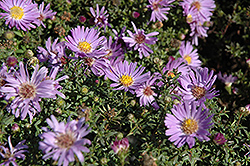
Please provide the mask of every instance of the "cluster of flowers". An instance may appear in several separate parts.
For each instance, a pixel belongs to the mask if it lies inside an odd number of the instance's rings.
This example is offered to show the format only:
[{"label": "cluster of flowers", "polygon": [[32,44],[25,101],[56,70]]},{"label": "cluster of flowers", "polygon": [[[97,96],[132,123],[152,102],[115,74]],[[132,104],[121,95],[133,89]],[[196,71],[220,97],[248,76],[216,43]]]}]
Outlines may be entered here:
[{"label": "cluster of flowers", "polygon": [[[205,104],[206,99],[211,99],[219,94],[212,86],[216,79],[212,71],[209,73],[208,69],[200,67],[202,62],[198,59],[197,49],[193,50],[193,47],[190,42],[182,42],[179,52],[181,57],[177,59],[170,59],[166,66],[162,70],[162,74],[148,72],[143,74],[145,67],[141,66],[137,67],[137,63],[130,63],[124,59],[124,55],[123,44],[128,48],[134,47],[134,50],[138,50],[140,58],[146,57],[153,52],[147,45],[156,44],[157,38],[158,32],[153,32],[146,35],[142,29],[137,29],[135,24],[132,22],[135,33],[126,30],[130,37],[124,36],[125,28],[124,27],[119,35],[116,30],[112,30],[115,34],[115,41],[112,43],[112,37],[107,38],[100,35],[99,29],[78,26],[71,30],[71,34],[65,37],[66,41],[58,42],[59,39],[55,39],[53,43],[51,37],[46,41],[46,48],[38,47],[38,59],[42,62],[48,61],[52,68],[50,75],[47,68],[36,66],[31,78],[21,61],[19,64],[20,71],[8,70],[4,64],[0,72],[0,97],[4,97],[10,103],[7,109],[13,113],[17,117],[21,116],[22,121],[28,114],[31,122],[34,115],[41,110],[39,103],[42,98],[51,98],[55,99],[57,95],[65,97],[62,93],[58,91],[61,87],[59,81],[69,78],[66,76],[56,79],[57,73],[66,61],[66,58],[72,59],[76,59],[82,62],[97,76],[103,76],[115,82],[109,86],[116,87],[112,90],[123,90],[128,91],[140,98],[140,105],[149,106],[150,104],[156,109],[160,108],[155,99],[158,95],[154,90],[158,86],[163,86],[166,78],[173,78],[179,75],[177,79],[180,84],[180,87],[174,87],[173,94],[181,98],[180,104],[175,105],[172,109],[172,114],[167,114],[164,122],[167,128],[166,135],[171,136],[169,140],[179,147],[183,145],[187,142],[190,148],[195,144],[194,136],[201,140],[209,140],[208,136],[209,134],[208,130],[212,125],[212,116]],[[47,123],[51,127],[52,131],[45,127],[43,129],[45,132],[39,136],[44,139],[40,144],[40,149],[45,152],[44,159],[52,158],[58,161],[58,165],[66,165],[75,160],[74,153],[79,159],[79,161],[85,161],[82,152],[89,152],[89,149],[82,145],[91,144],[90,140],[84,138],[89,132],[88,125],[84,125],[85,119],[68,121],[67,123],[59,122],[52,114],[51,119],[47,118]],[[46,18],[51,18],[57,13],[49,10],[49,3],[44,10],[44,3],[42,3],[38,10],[37,5],[30,0],[23,1],[15,0],[5,0],[0,2],[0,7],[8,13],[0,13],[5,19],[11,29],[14,25],[18,29],[26,30],[41,25],[46,26],[41,22]],[[214,8],[214,2],[210,0],[207,2],[199,0],[184,0],[181,4],[188,19],[193,18],[189,22],[192,30],[193,42],[198,45],[197,37],[206,36],[206,28],[203,24],[210,20],[211,12]],[[170,4],[175,0],[149,0],[150,5],[146,6],[153,11],[151,17],[150,21],[167,19],[166,15],[170,9]],[[94,8],[89,8],[93,17],[92,21],[94,25],[100,28],[110,27],[108,20],[108,15],[103,6],[99,12],[99,7],[97,4],[95,13]],[[116,153],[118,148],[127,150],[129,146],[127,139],[119,141],[116,140],[112,147]],[[24,158],[22,153],[26,151],[20,151],[14,155],[13,148],[9,137],[11,153],[12,158],[18,157]],[[73,56],[67,56],[65,52],[66,48],[74,52]],[[27,148],[27,146],[15,147],[17,150]],[[7,150],[4,150],[6,154],[0,154],[7,158]],[[9,162],[14,160],[8,158]]]},{"label": "cluster of flowers", "polygon": [[191,29],[191,33],[190,35],[192,38],[192,43],[196,45],[198,45],[198,37],[207,37],[208,24],[209,24],[211,17],[213,14],[214,8],[216,7],[214,1],[212,0],[185,0],[179,4],[183,7],[184,11],[184,15],[186,16],[186,20],[188,24],[189,24]]}]

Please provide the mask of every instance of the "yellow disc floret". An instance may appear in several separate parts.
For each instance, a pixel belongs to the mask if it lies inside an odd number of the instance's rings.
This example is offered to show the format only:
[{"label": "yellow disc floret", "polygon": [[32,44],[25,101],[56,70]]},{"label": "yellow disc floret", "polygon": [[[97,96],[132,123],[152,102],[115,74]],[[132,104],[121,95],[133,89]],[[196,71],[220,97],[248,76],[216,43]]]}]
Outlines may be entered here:
[{"label": "yellow disc floret", "polygon": [[126,87],[127,87],[133,84],[134,81],[133,80],[131,76],[126,75],[122,75],[122,77],[120,79],[121,84]]},{"label": "yellow disc floret", "polygon": [[15,6],[10,9],[10,13],[11,17],[17,20],[23,19],[21,18],[24,16],[24,12],[22,8],[17,6]]},{"label": "yellow disc floret", "polygon": [[195,133],[198,129],[198,122],[196,120],[192,119],[186,119],[182,124],[182,129],[185,134],[189,135]]},{"label": "yellow disc floret", "polygon": [[85,41],[81,42],[79,42],[78,47],[78,48],[81,52],[88,53],[92,52],[92,49],[91,44]]},{"label": "yellow disc floret", "polygon": [[191,58],[189,55],[185,55],[184,58],[187,62],[189,64],[190,64],[192,59]]}]

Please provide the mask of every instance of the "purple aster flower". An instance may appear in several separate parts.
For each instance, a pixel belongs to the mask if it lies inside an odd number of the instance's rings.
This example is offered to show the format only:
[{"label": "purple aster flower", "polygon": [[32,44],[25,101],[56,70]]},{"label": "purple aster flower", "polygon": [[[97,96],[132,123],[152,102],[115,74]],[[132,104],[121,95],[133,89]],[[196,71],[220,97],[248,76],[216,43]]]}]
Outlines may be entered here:
[{"label": "purple aster flower", "polygon": [[179,81],[181,87],[179,88],[179,92],[180,90],[182,94],[181,94],[184,100],[193,101],[198,101],[198,105],[201,105],[205,107],[204,103],[206,99],[211,99],[216,96],[218,96],[217,92],[212,86],[215,81],[217,77],[215,74],[213,77],[213,71],[211,71],[209,75],[208,70],[208,68],[203,68],[199,67],[201,68],[193,69],[195,71],[190,73],[189,75],[182,75],[180,76],[178,81]]},{"label": "purple aster flower", "polygon": [[186,45],[184,41],[183,41],[180,48],[179,52],[183,59],[185,59],[185,61],[189,66],[196,67],[200,67],[201,65],[201,61],[197,58],[199,58],[197,51],[197,49],[193,50],[193,47],[190,42],[187,42]]},{"label": "purple aster flower", "polygon": [[212,123],[211,123],[213,115],[209,116],[209,109],[206,109],[202,110],[202,107],[196,108],[196,102],[192,102],[191,105],[187,102],[185,100],[183,104],[174,105],[174,106],[171,110],[173,114],[166,114],[165,120],[164,122],[166,127],[168,128],[165,133],[168,136],[172,136],[167,139],[172,142],[179,148],[185,144],[186,142],[189,146],[189,148],[192,148],[195,144],[195,137],[199,139],[201,141],[206,140],[206,141],[210,140],[207,136],[211,134],[207,131],[214,124]]},{"label": "purple aster flower", "polygon": [[0,146],[0,155],[2,159],[3,163],[0,164],[0,166],[9,166],[10,164],[10,163],[15,166],[19,166],[18,165],[15,161],[18,157],[19,158],[24,160],[25,159],[25,155],[22,153],[27,152],[28,152],[27,150],[23,150],[23,149],[27,149],[28,147],[29,146],[25,145],[22,144],[26,141],[24,140],[20,142],[14,147],[13,147],[11,142],[11,138],[9,135],[8,140],[9,148],[3,147],[5,146]]},{"label": "purple aster flower", "polygon": [[111,27],[109,23],[108,22],[108,18],[109,14],[107,14],[107,10],[106,12],[104,5],[101,9],[101,11],[99,11],[99,6],[100,5],[96,4],[96,14],[93,8],[91,7],[90,6],[90,11],[94,18],[93,18],[94,20],[93,21],[95,25],[100,27],[104,27],[105,32],[106,30],[106,26],[107,26]]},{"label": "purple aster flower", "polygon": [[132,22],[133,27],[135,31],[135,34],[134,34],[129,30],[127,30],[127,31],[130,36],[131,37],[123,37],[124,42],[129,43],[129,47],[131,47],[135,46],[134,49],[139,51],[139,56],[141,60],[144,54],[145,58],[146,57],[150,55],[149,53],[153,53],[153,51],[145,44],[155,44],[158,39],[156,38],[158,37],[151,37],[159,34],[159,32],[153,32],[146,35],[145,36],[144,30],[138,29],[136,27],[134,23]]},{"label": "purple aster flower", "polygon": [[171,57],[167,64],[163,69],[162,71],[166,77],[170,77],[173,78],[176,76],[174,73],[178,74],[181,73],[181,75],[185,75],[189,73],[190,72],[190,68],[186,65],[185,60],[184,60],[181,58],[175,59],[171,59]]},{"label": "purple aster flower", "polygon": [[111,145],[111,147],[116,154],[123,153],[127,153],[129,149],[129,142],[127,138],[124,138],[120,140],[117,140],[117,136],[115,142],[114,141]]},{"label": "purple aster flower", "polygon": [[216,133],[214,136],[214,137],[213,141],[218,145],[222,145],[226,143],[227,141],[222,133]]},{"label": "purple aster flower", "polygon": [[50,2],[45,8],[44,10],[44,3],[43,1],[40,5],[38,10],[39,10],[40,15],[36,21],[35,22],[39,27],[42,23],[42,25],[45,29],[46,27],[43,22],[44,20],[50,18],[51,20],[53,16],[56,15],[57,12],[52,12],[54,11],[50,10]]},{"label": "purple aster flower", "polygon": [[114,87],[118,87],[112,90],[120,90],[124,89],[126,91],[130,90],[129,91],[134,94],[134,90],[139,86],[148,80],[150,76],[150,74],[149,72],[144,74],[142,74],[145,68],[140,66],[136,69],[137,63],[131,63],[129,64],[126,60],[122,63],[123,62],[116,63],[118,64],[113,67],[111,65],[105,72],[107,77],[117,83],[113,83],[109,86]]},{"label": "purple aster flower", "polygon": [[31,0],[4,0],[0,2],[0,8],[3,9],[3,10],[8,13],[0,13],[0,18],[4,18],[6,21],[6,23],[4,24],[8,25],[9,23],[9,28],[16,26],[17,29],[20,30],[20,28],[25,31],[28,29],[29,31],[31,27],[32,28],[36,28],[36,26],[32,24],[39,16],[39,12],[37,8],[37,4],[32,2]]},{"label": "purple aster flower", "polygon": [[147,5],[147,8],[149,8],[153,11],[152,12],[150,20],[151,21],[155,22],[156,20],[156,19],[160,21],[167,20],[169,19],[166,16],[166,15],[170,9],[169,6],[170,8],[170,3],[174,2],[174,0],[148,0],[150,4],[151,5]]},{"label": "purple aster flower", "polygon": [[117,45],[116,43],[112,43],[112,38],[110,35],[109,39],[104,46],[104,51],[105,49],[106,53],[105,57],[109,59],[111,59],[122,56],[124,57],[123,52],[123,50],[121,48],[121,44]]},{"label": "purple aster flower", "polygon": [[78,120],[72,120],[71,122],[69,117],[68,120],[66,124],[63,122],[58,122],[54,115],[51,115],[51,119],[47,118],[47,122],[51,129],[51,130],[46,127],[41,128],[45,131],[44,133],[40,135],[40,138],[44,140],[40,142],[39,143],[39,147],[45,154],[42,158],[46,160],[50,158],[51,158],[56,161],[58,161],[58,166],[62,165],[63,163],[63,166],[67,166],[70,162],[74,162],[75,160],[75,154],[81,163],[84,161],[84,157],[82,153],[83,152],[87,153],[90,152],[88,148],[83,145],[89,144],[90,146],[91,142],[89,139],[83,138],[92,130],[87,128],[90,126],[87,124],[84,125],[85,121],[85,117]]},{"label": "purple aster flower", "polygon": [[97,30],[93,28],[85,28],[83,25],[82,27],[78,26],[77,27],[77,28],[71,30],[71,32],[72,36],[68,35],[69,36],[65,37],[67,41],[66,44],[70,50],[71,50],[76,53],[75,56],[78,57],[78,56],[83,57],[97,57],[104,56],[106,53],[103,48],[104,43],[105,45],[106,39],[104,36],[100,37],[99,36],[100,32]]},{"label": "purple aster flower", "polygon": [[55,81],[53,80],[45,80],[48,71],[46,67],[42,67],[40,70],[38,65],[37,64],[31,78],[29,76],[27,69],[25,70],[23,62],[20,62],[19,65],[20,69],[19,72],[15,72],[15,75],[8,75],[5,80],[6,82],[5,86],[1,87],[0,92],[4,93],[5,95],[5,99],[8,100],[12,97],[16,97],[11,101],[9,108],[15,116],[16,118],[20,116],[22,121],[23,120],[24,120],[28,114],[30,118],[30,122],[32,121],[33,117],[36,113],[41,111],[40,107],[39,102],[41,98],[54,98],[54,97],[56,93],[55,85],[54,87]]},{"label": "purple aster flower", "polygon": [[196,45],[198,45],[198,37],[207,37],[207,33],[208,27],[204,26],[204,23],[210,21],[210,16],[212,16],[212,12],[216,6],[215,5],[213,0],[185,0],[179,4],[184,8],[184,15],[187,16],[187,22],[190,24],[191,30],[192,31],[190,35],[192,38],[192,43]]},{"label": "purple aster flower", "polygon": [[136,97],[140,97],[140,106],[144,105],[145,106],[147,105],[148,106],[156,99],[153,97],[158,95],[152,90],[156,88],[152,85],[154,85],[156,80],[160,78],[160,77],[154,75],[143,84],[135,90],[136,94]]},{"label": "purple aster flower", "polygon": [[192,38],[192,44],[196,45],[197,47],[198,43],[198,37],[200,38],[207,37],[207,31],[209,28],[205,26],[200,23],[199,24],[193,23],[191,25],[190,23],[191,31],[190,35]]},{"label": "purple aster flower", "polygon": [[224,83],[225,83],[226,86],[230,87],[232,83],[234,83],[238,78],[237,77],[233,77],[232,75],[227,76],[227,74],[223,74],[223,77],[220,71],[218,74],[218,79],[222,81]]},{"label": "purple aster flower", "polygon": [[109,60],[105,58],[96,58],[84,57],[83,60],[85,65],[87,65],[96,76],[100,76],[105,75],[105,70],[108,69],[109,65]]},{"label": "purple aster flower", "polygon": [[212,13],[212,12],[216,6],[213,0],[185,0],[179,4],[184,8],[184,14],[187,15],[191,12],[190,11],[194,12],[196,14],[194,14],[197,22],[200,21],[203,23],[210,20],[210,16],[214,15]]},{"label": "purple aster flower", "polygon": [[37,56],[40,62],[44,62],[48,60],[49,60],[49,63],[53,66],[63,66],[61,65],[65,64],[65,55],[66,57],[65,50],[65,42],[61,42],[57,43],[58,42],[58,38],[54,40],[53,44],[51,44],[51,38],[50,36],[46,42],[46,49],[42,48],[43,47],[38,46],[38,50],[37,51],[39,54]]},{"label": "purple aster flower", "polygon": [[[63,98],[65,98],[65,95],[59,91],[58,90],[58,89],[62,89],[62,87],[59,83],[59,81],[61,81],[70,78],[66,75],[65,75],[57,79],[56,80],[56,76],[59,70],[59,67],[53,67],[50,72],[48,76],[46,76],[45,80],[52,80],[54,81],[53,85],[54,83],[54,92],[55,96],[56,94]],[[52,97],[55,99],[56,97],[57,96]]]}]

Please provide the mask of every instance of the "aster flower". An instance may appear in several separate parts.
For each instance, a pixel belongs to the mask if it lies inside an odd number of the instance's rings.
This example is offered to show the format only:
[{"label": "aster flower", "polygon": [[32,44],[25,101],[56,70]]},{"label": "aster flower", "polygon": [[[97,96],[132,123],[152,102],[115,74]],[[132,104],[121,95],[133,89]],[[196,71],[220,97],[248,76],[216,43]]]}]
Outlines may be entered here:
[{"label": "aster flower", "polygon": [[40,15],[36,21],[35,22],[39,27],[42,23],[42,25],[45,29],[46,27],[43,22],[44,20],[50,18],[51,20],[53,16],[56,15],[57,12],[52,12],[54,11],[50,10],[50,2],[45,8],[44,10],[44,2],[42,2],[39,6],[39,10],[38,8]]},{"label": "aster flower", "polygon": [[[62,87],[59,83],[59,81],[61,81],[70,78],[66,75],[65,75],[57,79],[56,80],[56,76],[59,70],[59,67],[53,67],[50,72],[48,76],[46,76],[45,80],[52,80],[54,81],[53,85],[54,83],[54,91],[53,89],[55,96],[56,94],[63,98],[65,98],[65,95],[59,91],[58,90],[58,89],[62,89]],[[55,99],[56,97],[57,96],[52,97]]]},{"label": "aster flower", "polygon": [[166,77],[170,77],[173,78],[177,75],[174,74],[175,71],[176,74],[181,73],[181,75],[185,75],[189,73],[190,72],[190,68],[186,65],[184,60],[181,58],[175,59],[171,59],[171,57],[167,64],[163,69],[162,72],[164,73]]},{"label": "aster flower", "polygon": [[0,146],[0,155],[3,160],[2,161],[4,162],[0,163],[0,166],[9,166],[10,164],[10,163],[15,166],[19,165],[14,161],[18,158],[25,160],[23,159],[25,159],[25,155],[22,153],[27,152],[28,152],[27,150],[23,150],[23,149],[27,149],[28,147],[27,145],[23,145],[23,143],[26,141],[24,140],[20,142],[14,147],[13,147],[11,142],[11,138],[9,135],[8,140],[9,148],[3,147],[5,146]]},{"label": "aster flower", "polygon": [[237,77],[233,77],[232,75],[227,76],[227,74],[223,74],[223,77],[220,71],[218,74],[218,79],[222,81],[224,83],[225,83],[226,86],[230,87],[232,84],[233,83],[238,79]]},{"label": "aster flower", "polygon": [[199,58],[197,51],[197,49],[193,50],[193,47],[190,42],[187,42],[186,45],[184,41],[183,41],[180,48],[179,52],[182,57],[189,66],[193,67],[197,67],[201,66],[201,61],[197,58]]},{"label": "aster flower", "polygon": [[168,128],[165,133],[168,136],[172,136],[167,139],[172,142],[179,148],[185,144],[186,142],[189,146],[189,148],[192,148],[195,144],[195,137],[199,139],[201,141],[205,140],[206,141],[210,140],[207,136],[211,134],[207,131],[211,127],[213,123],[211,123],[213,115],[209,116],[209,109],[206,109],[202,110],[202,107],[196,108],[196,102],[192,102],[191,105],[187,102],[185,100],[183,104],[174,105],[174,106],[171,110],[173,114],[166,114],[165,120],[164,122],[166,127]]},{"label": "aster flower", "polygon": [[151,21],[155,22],[156,20],[156,19],[160,21],[167,20],[169,19],[166,16],[166,15],[170,9],[169,6],[170,8],[170,3],[174,2],[174,0],[148,0],[150,4],[151,5],[147,5],[147,8],[149,8],[153,11],[152,12],[150,20]]},{"label": "aster flower", "polygon": [[35,24],[34,26],[33,24],[35,20],[39,17],[39,13],[37,8],[37,4],[32,2],[31,0],[3,0],[1,1],[0,2],[0,8],[4,10],[4,11],[8,13],[0,13],[0,18],[4,18],[6,20],[5,24],[8,25],[9,23],[9,28],[16,26],[17,29],[20,30],[20,28],[25,31],[28,29],[29,30],[32,28],[36,28]]},{"label": "aster flower", "polygon": [[208,68],[204,67],[206,68],[200,68],[194,69],[194,72],[190,72],[190,74],[188,75],[181,75],[178,80],[181,86],[179,89],[179,92],[180,90],[182,94],[181,94],[184,100],[193,101],[198,101],[198,105],[202,105],[205,107],[204,103],[206,99],[211,99],[216,96],[218,96],[217,92],[212,86],[215,81],[217,77],[215,74],[213,77],[213,72],[212,70],[209,74],[208,72]]},{"label": "aster flower", "polygon": [[78,57],[78,56],[83,57],[98,57],[103,56],[106,54],[103,48],[104,43],[105,45],[106,39],[104,36],[100,37],[99,36],[100,32],[97,30],[93,28],[85,28],[83,25],[82,27],[78,26],[77,27],[77,28],[71,30],[71,32],[72,36],[68,35],[68,36],[64,38],[67,40],[66,44],[69,49],[76,53],[75,56]]},{"label": "aster flower", "polygon": [[124,89],[125,91],[129,91],[128,90],[132,93],[134,93],[134,90],[139,86],[148,80],[150,76],[150,73],[148,73],[142,74],[145,68],[140,66],[136,69],[137,63],[131,63],[129,64],[126,60],[122,63],[123,62],[120,62],[116,65],[113,67],[110,66],[105,72],[107,77],[117,83],[113,83],[109,86],[114,87],[118,87],[112,90],[120,90]]},{"label": "aster flower", "polygon": [[58,166],[62,165],[65,166],[69,165],[70,162],[74,162],[75,160],[75,154],[81,163],[82,162],[84,161],[84,157],[82,153],[82,152],[86,153],[90,152],[88,148],[83,145],[89,144],[90,146],[91,142],[89,139],[83,138],[92,130],[87,128],[90,126],[87,124],[84,125],[85,121],[85,117],[78,120],[71,120],[70,122],[70,117],[68,120],[66,124],[63,122],[58,122],[54,115],[51,115],[51,118],[46,120],[51,129],[51,131],[49,128],[45,127],[42,128],[45,132],[40,135],[40,138],[44,140],[39,142],[39,147],[45,154],[42,158],[46,160],[50,158],[51,158],[56,161],[58,161]]},{"label": "aster flower", "polygon": [[104,46],[104,51],[105,49],[106,53],[105,57],[109,59],[111,59],[121,56],[123,56],[123,50],[121,48],[121,44],[117,45],[116,43],[112,43],[112,38],[110,35],[109,39]]},{"label": "aster flower", "polygon": [[129,30],[127,30],[127,31],[130,36],[131,37],[123,37],[124,42],[129,43],[129,47],[133,47],[134,45],[134,50],[138,50],[139,52],[139,56],[141,60],[144,54],[145,58],[146,57],[150,55],[150,53],[154,53],[153,52],[146,44],[155,44],[158,39],[155,37],[151,37],[159,34],[159,32],[153,32],[146,35],[144,32],[144,30],[138,29],[136,27],[134,23],[132,22],[133,27],[135,31],[135,34],[134,34]]},{"label": "aster flower", "polygon": [[60,65],[65,64],[65,55],[66,57],[65,50],[65,42],[59,42],[58,44],[58,38],[54,40],[53,44],[51,44],[51,38],[50,36],[46,42],[46,49],[42,48],[43,47],[38,46],[38,50],[37,51],[39,54],[37,56],[40,62],[44,62],[48,60],[51,65],[54,66],[62,66]]},{"label": "aster flower", "polygon": [[106,27],[108,26],[111,27],[109,23],[108,22],[108,18],[109,14],[107,14],[107,10],[106,12],[104,5],[101,9],[101,11],[99,10],[99,6],[100,5],[96,4],[96,14],[93,8],[91,7],[90,6],[90,11],[92,15],[95,18],[93,18],[94,20],[93,21],[95,25],[100,27],[104,27],[105,32],[106,31]]},{"label": "aster flower", "polygon": [[190,35],[192,38],[192,43],[196,45],[198,45],[198,37],[207,37],[207,33],[208,27],[204,26],[205,22],[209,22],[210,20],[210,16],[212,16],[212,12],[216,6],[215,5],[213,0],[185,0],[179,4],[184,8],[184,15],[187,16],[187,22],[190,24],[191,30],[192,31]]},{"label": "aster flower", "polygon": [[87,65],[96,76],[100,76],[105,75],[105,71],[109,66],[109,60],[105,58],[96,58],[84,57],[83,60],[85,65]]},{"label": "aster flower", "polygon": [[42,67],[40,70],[38,65],[37,64],[31,78],[29,76],[27,69],[25,70],[23,62],[19,62],[19,68],[20,68],[19,72],[15,72],[15,76],[10,75],[5,79],[6,83],[5,86],[1,87],[0,92],[5,93],[5,99],[8,100],[12,97],[16,97],[11,102],[8,108],[13,111],[12,112],[16,118],[20,116],[22,121],[23,120],[24,120],[28,114],[30,118],[30,122],[32,121],[33,117],[36,113],[41,111],[40,107],[39,102],[41,98],[54,98],[57,93],[58,93],[55,88],[54,83],[55,85],[55,80],[45,80],[48,71],[46,67]]},{"label": "aster flower", "polygon": [[115,142],[114,141],[111,145],[111,147],[116,154],[121,153],[128,152],[129,148],[129,142],[127,138],[124,138],[120,140],[117,140],[117,136]]},{"label": "aster flower", "polygon": [[183,7],[184,11],[184,14],[187,15],[191,12],[190,11],[194,12],[195,18],[196,18],[195,21],[201,21],[203,24],[205,21],[209,21],[210,17],[211,16],[213,15],[212,12],[216,6],[213,0],[182,0],[184,1],[179,4]]},{"label": "aster flower", "polygon": [[135,90],[136,93],[136,97],[140,97],[140,106],[144,105],[144,106],[148,105],[147,106],[152,103],[155,99],[154,97],[158,95],[152,90],[156,88],[152,85],[154,85],[156,80],[160,78],[160,77],[154,75],[143,84]]}]

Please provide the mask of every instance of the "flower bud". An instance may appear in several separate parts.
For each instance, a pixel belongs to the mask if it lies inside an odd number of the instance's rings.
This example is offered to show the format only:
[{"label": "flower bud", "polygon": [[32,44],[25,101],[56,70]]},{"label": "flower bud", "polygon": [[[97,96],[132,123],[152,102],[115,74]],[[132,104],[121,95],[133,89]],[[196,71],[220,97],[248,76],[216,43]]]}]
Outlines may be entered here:
[{"label": "flower bud", "polygon": [[216,133],[214,136],[214,137],[213,141],[218,145],[222,145],[226,143],[227,141],[222,133]]},{"label": "flower bud", "polygon": [[6,61],[6,62],[9,67],[13,67],[18,63],[17,58],[13,56],[9,56]]},{"label": "flower bud", "polygon": [[11,128],[11,130],[15,133],[20,131],[20,126],[19,128],[18,124],[14,123]]},{"label": "flower bud", "polygon": [[140,13],[139,13],[135,11],[133,12],[132,13],[132,17],[137,18],[140,16]]}]

